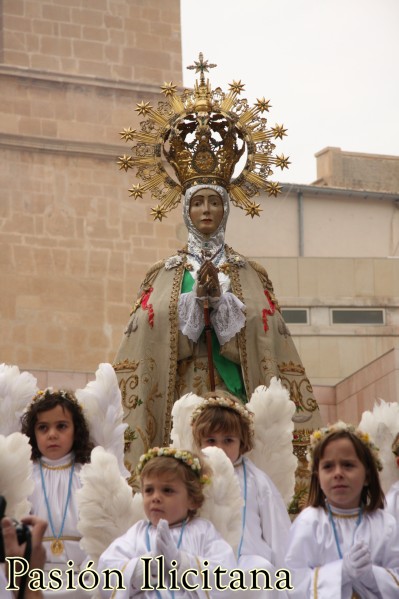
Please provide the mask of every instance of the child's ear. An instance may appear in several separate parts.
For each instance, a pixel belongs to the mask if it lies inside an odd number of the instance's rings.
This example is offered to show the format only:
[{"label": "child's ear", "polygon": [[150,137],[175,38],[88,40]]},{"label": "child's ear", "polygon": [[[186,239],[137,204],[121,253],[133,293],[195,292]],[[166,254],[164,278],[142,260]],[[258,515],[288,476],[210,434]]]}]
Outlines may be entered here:
[{"label": "child's ear", "polygon": [[192,498],[190,496],[188,499],[188,511],[191,511],[196,512],[196,511],[200,506],[197,504],[199,503]]}]

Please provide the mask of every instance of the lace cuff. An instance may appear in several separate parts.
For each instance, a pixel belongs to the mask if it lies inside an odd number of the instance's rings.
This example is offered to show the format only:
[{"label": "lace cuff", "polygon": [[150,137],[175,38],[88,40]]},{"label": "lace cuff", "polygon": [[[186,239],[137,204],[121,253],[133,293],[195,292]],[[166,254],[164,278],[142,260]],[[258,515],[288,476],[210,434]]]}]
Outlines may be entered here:
[{"label": "lace cuff", "polygon": [[201,334],[204,327],[204,317],[202,304],[198,302],[195,292],[191,291],[192,292],[180,294],[178,306],[179,330],[193,342],[197,342]]},{"label": "lace cuff", "polygon": [[246,321],[245,312],[245,306],[232,292],[226,292],[216,301],[211,303],[213,309],[210,318],[214,329],[218,338],[220,345],[224,344],[235,336],[244,326]]}]

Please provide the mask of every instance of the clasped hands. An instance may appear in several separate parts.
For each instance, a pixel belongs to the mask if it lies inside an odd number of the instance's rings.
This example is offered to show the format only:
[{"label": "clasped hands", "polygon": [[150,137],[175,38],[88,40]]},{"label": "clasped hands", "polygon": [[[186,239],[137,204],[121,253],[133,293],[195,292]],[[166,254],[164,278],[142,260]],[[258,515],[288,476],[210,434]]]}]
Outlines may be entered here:
[{"label": "clasped hands", "polygon": [[[158,523],[156,533],[154,550],[141,557],[150,557],[154,558],[159,556],[163,556],[165,569],[167,571],[175,567],[181,572],[190,567],[189,557],[177,548],[170,531],[169,525],[166,520],[162,519]],[[143,561],[139,559],[135,568],[132,579],[132,586],[136,589],[140,589],[143,582]],[[159,565],[157,560],[152,559],[150,566],[151,582],[154,586],[158,583]],[[172,565],[172,560],[175,563]]]},{"label": "clasped hands", "polygon": [[376,587],[376,583],[372,568],[371,556],[369,548],[364,542],[361,541],[354,544],[347,554],[345,554],[343,558],[342,574],[343,582],[351,582],[353,586],[357,586],[359,582],[367,588],[372,590]]},{"label": "clasped hands", "polygon": [[204,297],[208,296],[213,298],[220,297],[221,293],[220,286],[218,278],[218,270],[210,260],[206,260],[201,266],[198,273],[197,297]]}]

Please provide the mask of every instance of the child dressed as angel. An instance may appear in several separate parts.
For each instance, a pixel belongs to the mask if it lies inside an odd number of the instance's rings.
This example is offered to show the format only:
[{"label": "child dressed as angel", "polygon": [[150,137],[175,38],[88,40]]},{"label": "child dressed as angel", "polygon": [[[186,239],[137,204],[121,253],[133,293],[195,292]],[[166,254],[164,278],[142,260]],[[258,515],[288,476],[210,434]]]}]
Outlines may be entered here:
[{"label": "child dressed as angel", "polygon": [[79,546],[80,536],[77,529],[78,515],[75,494],[80,487],[79,472],[83,464],[88,463],[93,445],[90,438],[89,429],[81,407],[71,391],[47,389],[37,394],[22,418],[22,431],[29,439],[32,448],[33,474],[35,485],[34,492],[30,498],[33,513],[49,521],[48,533],[45,539],[48,569],[61,563],[65,564],[71,559],[78,570],[86,559],[86,555]]},{"label": "child dressed as angel", "polygon": [[153,448],[141,457],[137,470],[140,476],[143,505],[146,518],[138,521],[123,535],[115,540],[101,555],[98,566],[99,572],[111,567],[123,573],[124,587],[113,590],[101,590],[102,596],[129,599],[137,596],[150,598],[171,597],[177,598],[190,597],[202,598],[219,596],[219,591],[210,584],[210,588],[204,590],[200,575],[195,578],[194,574],[184,578],[184,572],[201,571],[204,563],[211,571],[217,568],[223,568],[230,571],[237,566],[232,548],[221,536],[210,521],[198,517],[197,512],[204,501],[203,487],[209,480],[208,469],[201,458],[187,451],[170,448]]},{"label": "child dressed as angel", "polygon": [[195,443],[199,449],[211,446],[219,447],[224,451],[234,465],[236,474],[239,480],[244,502],[242,517],[242,526],[241,537],[238,549],[238,565],[245,570],[256,567],[274,570],[275,566],[283,566],[283,562],[290,524],[290,520],[281,495],[270,478],[245,455],[253,449],[253,414],[237,399],[225,391],[216,391],[206,395],[203,401],[193,413],[191,421]]},{"label": "child dressed as angel", "polygon": [[[70,598],[87,598],[89,594],[84,589],[77,588],[70,591],[65,589],[69,579],[64,572],[74,573],[74,584],[84,568],[88,560],[87,552],[80,546],[81,536],[78,525],[79,511],[77,499],[81,486],[80,478],[83,467],[91,462],[91,451],[94,446],[101,446],[109,451],[115,461],[114,469],[124,478],[129,474],[123,465],[123,433],[126,426],[122,422],[123,415],[120,391],[112,364],[102,363],[96,372],[95,379],[89,382],[85,388],[72,391],[48,388],[39,392],[36,378],[28,372],[21,372],[17,366],[0,364],[0,433],[9,437],[22,428],[32,460],[33,479],[32,485],[18,484],[18,473],[24,465],[24,459],[16,460],[12,471],[15,482],[12,487],[17,488],[26,511],[18,514],[19,518],[27,514],[30,506],[32,513],[45,519],[48,523],[45,539],[46,557],[45,573],[56,568],[64,574],[55,581],[61,585],[45,592],[49,596],[63,596],[64,590]],[[7,515],[14,516],[11,500],[15,491],[4,492],[10,509]],[[29,455],[23,457],[30,466]]]},{"label": "child dressed as angel", "polygon": [[[248,572],[253,568],[261,568],[274,573],[278,567],[283,569],[290,522],[286,506],[281,494],[262,466],[262,471],[248,456],[254,455],[254,444],[257,443],[257,454],[262,454],[266,462],[279,461],[281,470],[286,469],[286,478],[291,480],[292,488],[288,494],[293,491],[296,460],[292,454],[291,433],[293,425],[291,419],[295,408],[279,381],[272,379],[270,389],[259,387],[259,393],[255,392],[248,404],[244,405],[236,398],[223,390],[208,393],[204,398],[191,394],[185,395],[175,403],[172,414],[173,418],[172,441],[175,446],[192,446],[198,450],[211,446],[215,446],[223,450],[234,466],[234,470],[240,484],[243,501],[241,516],[241,531],[237,555],[239,567]],[[273,450],[264,446],[262,436],[273,445],[275,440],[273,436],[276,432],[278,428],[279,437],[284,437],[277,448],[278,456],[272,456]],[[280,420],[280,427],[274,426],[270,420],[275,417]],[[256,418],[256,437],[254,435]],[[253,412],[257,412],[255,420]],[[265,392],[270,394],[265,398]]]}]

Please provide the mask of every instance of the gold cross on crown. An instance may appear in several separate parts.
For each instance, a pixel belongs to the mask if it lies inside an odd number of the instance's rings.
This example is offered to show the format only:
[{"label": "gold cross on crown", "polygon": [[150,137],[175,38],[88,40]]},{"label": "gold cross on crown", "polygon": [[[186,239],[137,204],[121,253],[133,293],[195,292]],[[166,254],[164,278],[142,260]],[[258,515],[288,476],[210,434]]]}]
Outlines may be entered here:
[{"label": "gold cross on crown", "polygon": [[207,59],[204,62],[203,54],[201,51],[199,54],[199,59],[198,61],[194,61],[194,65],[187,66],[187,69],[191,70],[195,69],[196,73],[200,72],[200,81],[203,85],[204,81],[204,72],[209,72],[209,68],[214,68],[218,65],[211,63],[209,63]]}]

